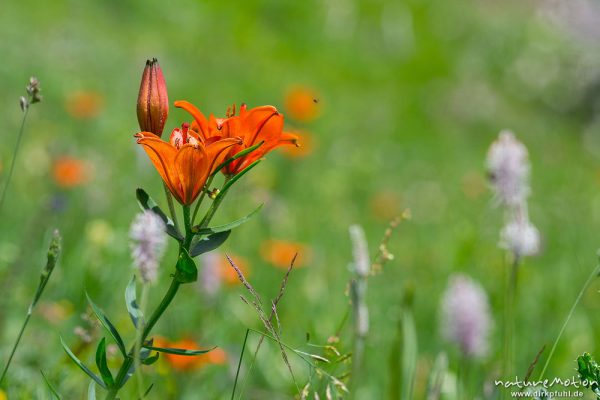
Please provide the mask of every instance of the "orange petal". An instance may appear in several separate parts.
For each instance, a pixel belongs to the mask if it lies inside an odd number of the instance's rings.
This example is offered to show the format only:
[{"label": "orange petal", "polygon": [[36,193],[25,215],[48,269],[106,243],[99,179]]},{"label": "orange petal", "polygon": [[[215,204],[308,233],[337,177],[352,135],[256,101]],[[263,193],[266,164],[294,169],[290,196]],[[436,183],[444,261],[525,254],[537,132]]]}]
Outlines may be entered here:
[{"label": "orange petal", "polygon": [[174,163],[181,183],[182,199],[182,204],[187,205],[192,204],[199,194],[202,189],[209,174],[207,154],[202,146],[196,147],[190,144],[185,144],[177,153]]},{"label": "orange petal", "polygon": [[[180,108],[184,109],[186,111],[191,114],[195,121],[198,129],[202,135],[206,137],[210,134],[208,127],[209,127],[208,122],[206,118],[202,112],[196,107],[192,104],[186,101],[175,101],[174,106]],[[195,127],[193,123],[192,127],[195,131],[196,125]]]},{"label": "orange petal", "polygon": [[[139,136],[138,143],[144,146],[144,149],[163,180],[171,192],[177,199],[178,201],[182,202],[182,198],[180,188],[180,182],[178,174],[175,168],[175,159],[178,151],[170,144],[161,140],[158,136],[150,134],[155,137],[148,136]],[[149,132],[143,132],[137,135],[147,134]]]},{"label": "orange petal", "polygon": [[264,106],[262,107],[257,107],[250,110],[245,114],[243,121],[243,126],[245,134],[245,144],[251,146],[261,141],[265,141],[265,145],[278,139],[282,132],[284,123],[284,119],[282,114],[279,114],[275,108],[271,106]]}]

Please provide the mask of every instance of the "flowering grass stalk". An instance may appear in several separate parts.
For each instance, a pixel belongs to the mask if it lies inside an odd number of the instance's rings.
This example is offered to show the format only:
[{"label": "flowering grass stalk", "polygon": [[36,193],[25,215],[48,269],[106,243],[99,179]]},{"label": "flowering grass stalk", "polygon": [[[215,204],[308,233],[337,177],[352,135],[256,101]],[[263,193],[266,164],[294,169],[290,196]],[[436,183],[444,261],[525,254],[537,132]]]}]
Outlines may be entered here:
[{"label": "flowering grass stalk", "polygon": [[55,230],[53,234],[47,255],[47,259],[46,264],[42,270],[39,283],[35,294],[29,307],[23,324],[11,351],[11,352],[0,378],[0,385],[3,382],[22,337],[31,317],[33,310],[41,297],[56,265],[61,251],[61,237],[59,231]]},{"label": "flowering grass stalk", "polygon": [[6,180],[0,196],[0,211],[2,210],[8,190],[14,171],[19,150],[24,133],[24,129],[29,111],[30,105],[41,101],[42,99],[40,92],[41,90],[37,78],[31,76],[29,83],[26,88],[28,94],[28,98],[22,97],[20,99],[20,105],[23,112],[23,115],[15,146],[13,151],[13,155]]}]

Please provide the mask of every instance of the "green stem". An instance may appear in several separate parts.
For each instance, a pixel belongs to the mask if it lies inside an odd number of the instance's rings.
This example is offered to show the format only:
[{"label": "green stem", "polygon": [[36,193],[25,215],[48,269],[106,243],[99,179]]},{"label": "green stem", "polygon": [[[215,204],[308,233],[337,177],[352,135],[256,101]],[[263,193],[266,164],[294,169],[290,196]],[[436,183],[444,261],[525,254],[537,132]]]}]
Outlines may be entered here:
[{"label": "green stem", "polygon": [[559,341],[566,328],[566,327],[572,316],[583,295],[591,283],[594,278],[600,274],[600,265],[597,265],[592,271],[588,278],[585,282],[579,293],[568,314],[554,342],[550,352],[546,360],[543,368],[538,379],[538,382],[542,380],[551,360],[556,349]]},{"label": "green stem", "polygon": [[211,175],[208,179],[205,185],[205,187],[200,196],[197,202],[191,219],[192,227],[194,223],[201,204],[208,190],[210,190],[210,186],[215,175]]},{"label": "green stem", "polygon": [[0,198],[0,211],[2,210],[3,206],[6,196],[13,174],[16,162],[17,156],[23,136],[25,124],[29,109],[29,107],[26,107],[24,112],[17,139],[13,152],[13,155],[6,182],[3,189],[2,194]]},{"label": "green stem", "polygon": [[231,400],[234,400],[235,393],[237,385],[242,362],[248,337],[250,330],[248,329],[247,328],[246,332],[241,352],[240,357],[238,364],[234,383],[231,398]]},{"label": "green stem", "polygon": [[27,314],[26,319],[25,319],[17,338],[14,344],[9,357],[6,365],[0,378],[0,384],[2,383],[10,366],[12,360],[18,346],[32,314],[32,307],[30,307]]},{"label": "green stem", "polygon": [[[141,366],[140,353],[142,345],[142,335],[144,328],[143,318],[140,318],[136,333],[136,338],[134,356],[134,360],[135,370],[137,381],[139,399],[143,399],[144,394],[143,375],[141,371]],[[140,308],[143,314],[146,311],[148,294],[148,284],[144,282],[142,289]]]},{"label": "green stem", "polygon": [[[506,303],[505,312],[505,332],[504,355],[504,374],[506,379],[511,379],[512,377],[514,359],[514,342],[515,316],[516,289],[517,287],[519,262],[520,260],[518,256],[515,256],[510,272],[510,276],[507,282],[506,289],[506,295],[505,299]],[[506,398],[506,390],[503,394],[503,398]]]},{"label": "green stem", "polygon": [[[201,221],[199,225],[200,228],[205,228],[214,216],[225,196],[228,190],[226,190],[219,193],[216,197],[205,215]],[[223,187],[225,187],[227,183],[230,178],[226,177]]]},{"label": "green stem", "polygon": [[176,229],[179,230],[179,225],[177,216],[174,205],[173,197],[166,184],[163,183],[164,188],[168,206],[171,217],[174,223]]}]

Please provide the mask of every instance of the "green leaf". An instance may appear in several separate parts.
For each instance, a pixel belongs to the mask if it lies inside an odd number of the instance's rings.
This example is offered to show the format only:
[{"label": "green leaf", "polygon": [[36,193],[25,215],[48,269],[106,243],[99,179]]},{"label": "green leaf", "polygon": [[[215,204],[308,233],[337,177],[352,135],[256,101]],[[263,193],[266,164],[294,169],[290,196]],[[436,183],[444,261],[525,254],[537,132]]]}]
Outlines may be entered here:
[{"label": "green leaf", "polygon": [[91,378],[99,385],[103,388],[106,388],[106,386],[102,380],[88,368],[75,356],[69,348],[61,337],[60,338],[61,344],[66,353],[75,363],[79,368]]},{"label": "green leaf", "polygon": [[264,204],[262,204],[250,213],[244,217],[234,221],[227,224],[217,226],[213,227],[204,228],[194,227],[193,230],[194,233],[200,235],[213,234],[231,230],[241,225],[249,220],[253,216],[261,210]]},{"label": "green leaf", "polygon": [[62,396],[58,393],[57,389],[54,387],[45,374],[41,369],[40,371],[41,375],[42,375],[45,382],[52,395],[53,400],[62,400]]},{"label": "green leaf", "polygon": [[144,348],[155,351],[163,353],[186,356],[195,356],[207,353],[215,349],[216,347],[210,349],[204,350],[191,350],[175,348],[165,348],[157,347],[146,345],[144,345]]},{"label": "green leaf", "polygon": [[94,381],[91,381],[88,387],[88,400],[96,400],[96,396],[95,385]]},{"label": "green leaf", "polygon": [[151,365],[155,363],[159,358],[159,354],[158,352],[153,356],[149,356],[141,360],[141,363],[145,365]]},{"label": "green leaf", "polygon": [[197,279],[198,271],[194,261],[186,249],[182,247],[180,250],[179,257],[176,266],[176,272],[175,277],[179,283],[186,283],[195,282]]},{"label": "green leaf", "polygon": [[223,186],[218,196],[223,196],[232,185],[244,175],[256,166],[261,160],[262,159],[258,159],[227,181]]},{"label": "green leaf", "polygon": [[232,157],[220,164],[214,171],[212,175],[216,174],[221,170],[232,162],[252,152],[261,146],[264,142],[265,141],[262,141],[257,144],[241,151],[236,154]]},{"label": "green leaf", "polygon": [[138,326],[138,321],[141,320],[143,321],[143,315],[142,311],[137,303],[136,288],[136,279],[134,275],[129,283],[126,288],[125,292],[125,296],[126,306],[129,314],[134,326],[137,328]]},{"label": "green leaf", "polygon": [[103,311],[97,306],[93,302],[89,296],[89,295],[86,291],[86,296],[89,303],[94,313],[104,327],[112,337],[116,343],[124,357],[127,357],[127,352],[124,343],[115,327],[105,315]]},{"label": "green leaf", "polygon": [[402,349],[402,381],[403,393],[402,398],[408,400],[413,399],[414,393],[414,384],[418,351],[417,335],[414,320],[410,309],[405,309],[402,314],[402,334],[403,338]]},{"label": "green leaf", "polygon": [[162,210],[152,198],[142,189],[138,188],[136,191],[136,195],[139,205],[142,210],[150,210],[157,214],[163,221],[167,226],[166,233],[181,242],[184,238],[180,232],[178,231],[173,222]]},{"label": "green leaf", "polygon": [[103,380],[109,388],[114,385],[114,380],[111,372],[107,365],[106,350],[106,339],[102,338],[98,345],[96,353],[96,364]]},{"label": "green leaf", "polygon": [[195,257],[201,254],[206,253],[215,249],[222,245],[226,241],[232,231],[228,230],[227,231],[219,232],[208,236],[197,241],[193,246],[190,251],[190,256]]}]

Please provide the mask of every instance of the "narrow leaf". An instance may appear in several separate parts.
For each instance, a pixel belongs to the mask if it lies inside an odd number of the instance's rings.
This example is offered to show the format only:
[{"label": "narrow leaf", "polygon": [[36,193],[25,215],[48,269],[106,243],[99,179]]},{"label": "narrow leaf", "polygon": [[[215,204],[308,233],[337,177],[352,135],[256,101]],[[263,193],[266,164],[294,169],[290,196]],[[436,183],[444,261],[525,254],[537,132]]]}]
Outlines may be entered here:
[{"label": "narrow leaf", "polygon": [[183,241],[183,235],[178,231],[173,222],[162,210],[152,198],[142,189],[138,188],[136,191],[136,195],[139,205],[142,210],[150,210],[157,214],[164,222],[167,228],[166,232],[175,239],[179,241]]},{"label": "narrow leaf", "polygon": [[258,159],[238,173],[225,183],[221,190],[219,194],[219,196],[223,196],[232,185],[244,175],[257,165],[261,160],[262,159]]},{"label": "narrow leaf", "polygon": [[104,327],[112,337],[116,343],[124,357],[127,357],[127,352],[124,343],[115,327],[106,316],[102,310],[97,306],[93,302],[89,296],[89,295],[86,291],[86,296],[89,303],[94,313]]},{"label": "narrow leaf", "polygon": [[152,383],[148,388],[143,395],[143,398],[146,398],[153,388],[154,387],[154,383]]},{"label": "narrow leaf", "polygon": [[51,383],[48,378],[42,370],[40,370],[41,375],[42,375],[45,382],[52,395],[53,400],[62,400],[62,396],[58,393],[57,389]]},{"label": "narrow leaf", "polygon": [[106,339],[102,338],[98,345],[96,353],[96,364],[103,380],[108,387],[115,385],[114,384],[114,380],[111,372],[107,364],[106,351]]},{"label": "narrow leaf", "polygon": [[201,254],[206,253],[213,250],[217,248],[225,242],[229,236],[231,232],[230,230],[225,230],[227,231],[218,232],[201,239],[195,243],[190,252],[190,256],[195,257]]},{"label": "narrow leaf", "polygon": [[88,400],[96,400],[96,396],[95,385],[94,381],[91,381],[88,387]]},{"label": "narrow leaf", "polygon": [[244,217],[234,221],[227,224],[217,226],[213,227],[204,228],[194,227],[193,232],[199,235],[213,234],[231,230],[241,225],[249,220],[253,216],[261,210],[263,206],[262,204],[250,213]]},{"label": "narrow leaf", "polygon": [[191,350],[175,348],[165,348],[157,347],[146,345],[143,346],[150,350],[156,351],[158,352],[178,355],[187,356],[195,356],[207,353],[215,349],[216,347],[210,349],[204,350]]},{"label": "narrow leaf", "polygon": [[252,152],[261,146],[264,142],[265,141],[262,141],[257,144],[241,151],[236,154],[219,165],[215,170],[212,175],[216,174],[222,169],[228,165],[232,162]]},{"label": "narrow leaf", "polygon": [[185,248],[181,248],[178,260],[176,264],[176,272],[175,277],[179,283],[186,283],[195,282],[197,279],[198,271],[194,261],[188,252]]},{"label": "narrow leaf", "polygon": [[125,296],[126,306],[129,314],[134,326],[137,328],[138,326],[138,321],[141,320],[143,321],[143,315],[142,311],[137,303],[136,288],[136,280],[134,275],[129,283],[126,288],[125,292]]},{"label": "narrow leaf", "polygon": [[69,348],[61,337],[60,338],[61,344],[67,355],[76,363],[79,368],[91,378],[99,385],[104,388],[106,388],[106,386],[102,380],[88,368],[75,356]]}]

